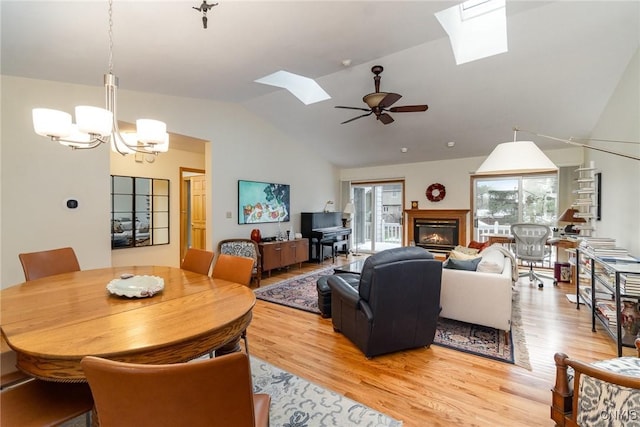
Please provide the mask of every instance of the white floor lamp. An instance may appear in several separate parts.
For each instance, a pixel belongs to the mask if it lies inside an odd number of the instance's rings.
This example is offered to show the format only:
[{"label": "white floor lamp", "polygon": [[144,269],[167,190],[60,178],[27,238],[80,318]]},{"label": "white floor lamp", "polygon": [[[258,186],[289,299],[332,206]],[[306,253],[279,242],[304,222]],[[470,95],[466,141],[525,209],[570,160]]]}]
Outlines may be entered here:
[{"label": "white floor lamp", "polygon": [[[344,210],[341,212],[348,216],[349,220],[353,221],[353,215],[356,211],[354,205],[353,207],[353,202],[349,202],[344,206]],[[358,256],[359,256],[358,251],[358,241],[356,236],[356,238],[356,251],[351,255]],[[357,235],[356,234],[352,234],[355,236]]]},{"label": "white floor lamp", "polygon": [[[344,214],[348,215],[350,220],[353,220],[353,215],[355,212],[354,203],[351,201],[346,204],[344,209],[343,212]],[[354,233],[355,241],[356,243],[355,248],[355,252],[351,254],[354,256],[361,256],[358,252],[358,250],[357,233]],[[357,223],[356,221],[356,225],[357,227]]]}]

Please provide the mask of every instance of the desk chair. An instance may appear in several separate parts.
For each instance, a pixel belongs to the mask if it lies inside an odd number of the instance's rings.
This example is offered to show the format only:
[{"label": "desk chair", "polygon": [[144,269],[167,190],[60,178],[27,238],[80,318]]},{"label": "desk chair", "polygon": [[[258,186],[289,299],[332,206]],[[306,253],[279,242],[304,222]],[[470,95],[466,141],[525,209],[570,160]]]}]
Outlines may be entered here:
[{"label": "desk chair", "polygon": [[538,287],[543,288],[544,284],[542,278],[545,278],[553,280],[554,285],[558,285],[556,279],[550,276],[543,275],[538,273],[533,270],[534,263],[541,262],[550,255],[551,251],[547,246],[547,240],[550,233],[549,227],[541,224],[525,223],[511,224],[511,233],[514,237],[515,241],[514,245],[516,258],[529,263],[529,271],[524,273],[520,273],[520,277],[528,276],[530,283],[538,281]]},{"label": "desk chair", "polygon": [[89,356],[83,358],[81,364],[93,393],[98,421],[101,427],[176,426],[205,427],[266,427],[269,423],[270,396],[266,394],[254,394],[248,355],[238,352],[215,358],[182,363],[158,365],[125,363]]},{"label": "desk chair", "polygon": [[214,252],[193,248],[188,248],[180,267],[182,269],[205,275],[208,275],[214,256]]},{"label": "desk chair", "polygon": [[70,272],[80,271],[80,267],[74,251],[71,247],[62,248],[28,253],[22,253],[18,255],[24,272],[25,280],[29,281],[44,277]]}]

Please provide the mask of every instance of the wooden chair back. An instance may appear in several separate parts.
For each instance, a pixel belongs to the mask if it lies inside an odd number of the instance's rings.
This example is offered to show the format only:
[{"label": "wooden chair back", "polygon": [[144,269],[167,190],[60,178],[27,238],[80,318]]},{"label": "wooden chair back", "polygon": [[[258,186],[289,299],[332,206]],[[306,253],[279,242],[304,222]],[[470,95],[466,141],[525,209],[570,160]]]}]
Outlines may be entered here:
[{"label": "wooden chair back", "polygon": [[253,394],[249,359],[246,354],[238,352],[223,356],[184,363],[158,365],[125,363],[89,356],[83,358],[81,364],[93,393],[98,422],[101,427],[136,427],[146,425],[164,426],[217,427],[242,427],[268,426],[270,396]]},{"label": "wooden chair back", "polygon": [[193,248],[188,248],[180,267],[182,269],[194,272],[201,274],[208,275],[214,256],[214,252],[210,251]]},{"label": "wooden chair back", "polygon": [[252,273],[254,265],[254,259],[246,257],[223,254],[219,254],[213,269],[212,274],[213,278],[218,278],[250,286]]},{"label": "wooden chair back", "polygon": [[26,282],[36,279],[69,272],[80,271],[80,267],[74,250],[70,247],[27,253],[22,253],[18,255],[23,269]]}]

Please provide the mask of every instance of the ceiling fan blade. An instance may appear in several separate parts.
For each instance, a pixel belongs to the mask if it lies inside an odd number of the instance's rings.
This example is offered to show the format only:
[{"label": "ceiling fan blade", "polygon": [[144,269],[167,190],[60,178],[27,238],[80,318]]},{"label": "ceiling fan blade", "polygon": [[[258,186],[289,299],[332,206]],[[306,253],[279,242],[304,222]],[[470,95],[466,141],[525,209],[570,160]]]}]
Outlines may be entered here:
[{"label": "ceiling fan blade", "polygon": [[335,106],[334,108],[350,109],[357,110],[366,111],[370,111],[370,109],[366,108],[357,107],[341,106]]},{"label": "ceiling fan blade", "polygon": [[370,111],[369,113],[358,116],[350,119],[341,123],[341,124],[345,124],[351,122],[360,118],[368,116],[372,114],[374,112]]},{"label": "ceiling fan blade", "polygon": [[377,107],[384,108],[388,107],[398,101],[402,96],[400,94],[394,93],[389,93],[381,100]]},{"label": "ceiling fan blade", "polygon": [[412,106],[405,106],[393,107],[388,110],[391,112],[418,112],[425,111],[428,109],[428,105],[414,105]]},{"label": "ceiling fan blade", "polygon": [[386,125],[391,123],[395,121],[394,120],[390,115],[386,113],[383,113],[379,115],[378,118],[382,123]]}]

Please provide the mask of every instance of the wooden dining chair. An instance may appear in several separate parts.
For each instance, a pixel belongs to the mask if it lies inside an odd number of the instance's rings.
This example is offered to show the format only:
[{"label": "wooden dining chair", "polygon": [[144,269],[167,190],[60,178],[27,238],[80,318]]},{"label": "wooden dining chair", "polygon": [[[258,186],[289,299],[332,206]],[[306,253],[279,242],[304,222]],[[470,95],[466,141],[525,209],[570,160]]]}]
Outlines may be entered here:
[{"label": "wooden dining chair", "polygon": [[214,265],[212,274],[213,278],[218,278],[242,284],[248,286],[250,285],[254,263],[254,259],[246,257],[231,255],[220,253]]},{"label": "wooden dining chair", "polygon": [[27,253],[21,253],[18,255],[24,272],[25,280],[30,281],[40,278],[68,272],[80,271],[80,267],[74,250],[70,247]]},{"label": "wooden dining chair", "polygon": [[210,251],[193,248],[188,248],[180,267],[182,269],[205,275],[208,275],[214,256],[214,252]]},{"label": "wooden dining chair", "polygon": [[136,427],[146,425],[164,426],[251,427],[269,426],[270,395],[264,394],[254,394],[249,359],[246,354],[238,352],[215,358],[182,363],[160,365],[124,363],[91,356],[84,357],[81,364],[93,393],[98,422],[101,427]]},{"label": "wooden dining chair", "polygon": [[14,426],[29,427],[56,426],[82,415],[86,414],[86,426],[91,426],[90,414],[93,409],[93,398],[88,383],[66,383],[46,381],[35,379],[31,379],[2,389],[0,393],[0,425],[10,427]]}]

